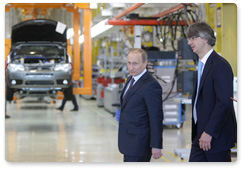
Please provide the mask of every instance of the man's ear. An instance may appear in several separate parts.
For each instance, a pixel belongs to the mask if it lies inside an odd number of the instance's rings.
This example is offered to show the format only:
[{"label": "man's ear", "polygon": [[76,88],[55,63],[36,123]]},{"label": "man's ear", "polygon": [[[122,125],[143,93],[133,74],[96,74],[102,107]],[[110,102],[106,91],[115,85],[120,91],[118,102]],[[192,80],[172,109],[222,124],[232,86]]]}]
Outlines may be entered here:
[{"label": "man's ear", "polygon": [[145,62],[146,66],[148,64],[148,60],[146,60]]}]

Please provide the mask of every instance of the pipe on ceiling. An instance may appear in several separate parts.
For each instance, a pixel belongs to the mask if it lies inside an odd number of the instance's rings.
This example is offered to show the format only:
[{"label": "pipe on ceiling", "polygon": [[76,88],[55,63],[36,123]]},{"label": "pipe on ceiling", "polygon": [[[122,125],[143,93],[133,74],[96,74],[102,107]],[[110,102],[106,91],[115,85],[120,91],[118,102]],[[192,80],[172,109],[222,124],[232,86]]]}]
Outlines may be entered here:
[{"label": "pipe on ceiling", "polygon": [[[181,9],[183,9],[183,4],[179,4],[179,5],[173,7],[165,11],[159,13],[151,16],[152,17],[162,17],[168,15]],[[187,5],[192,5],[189,3],[187,3]]]},{"label": "pipe on ceiling", "polygon": [[[126,26],[130,25],[128,26],[139,25],[146,25],[151,26],[160,25],[162,24],[162,20],[158,21],[159,20],[107,20],[107,23],[105,24],[111,25],[122,26]],[[178,25],[185,25],[185,22],[183,21],[178,21]],[[163,21],[163,25],[168,25],[169,23],[165,21]],[[175,25],[176,23],[176,21],[172,21],[172,23],[170,24]]]},{"label": "pipe on ceiling", "polygon": [[131,6],[127,9],[123,11],[112,19],[116,20],[124,16],[138,8],[144,4],[145,3],[137,3]]}]

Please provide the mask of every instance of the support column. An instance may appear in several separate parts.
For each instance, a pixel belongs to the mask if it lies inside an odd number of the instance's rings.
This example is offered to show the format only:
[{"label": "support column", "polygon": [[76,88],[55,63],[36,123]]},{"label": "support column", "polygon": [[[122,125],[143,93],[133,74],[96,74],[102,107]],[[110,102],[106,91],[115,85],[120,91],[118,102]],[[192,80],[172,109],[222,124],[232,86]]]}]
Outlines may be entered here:
[{"label": "support column", "polygon": [[86,89],[85,92],[82,93],[87,94],[92,94],[92,47],[91,30],[92,14],[92,10],[90,9],[83,9],[83,13],[84,29],[84,36],[83,53],[83,61],[84,65],[83,63],[84,76],[84,88]]},{"label": "support column", "polygon": [[135,38],[134,43],[134,48],[141,48],[141,26],[136,25],[135,27],[134,25],[134,33],[135,37],[133,38]]},{"label": "support column", "polygon": [[78,11],[79,10],[75,10],[73,13],[73,24],[74,34],[73,55],[73,80],[80,80],[80,49],[79,38],[80,22],[80,15]]}]

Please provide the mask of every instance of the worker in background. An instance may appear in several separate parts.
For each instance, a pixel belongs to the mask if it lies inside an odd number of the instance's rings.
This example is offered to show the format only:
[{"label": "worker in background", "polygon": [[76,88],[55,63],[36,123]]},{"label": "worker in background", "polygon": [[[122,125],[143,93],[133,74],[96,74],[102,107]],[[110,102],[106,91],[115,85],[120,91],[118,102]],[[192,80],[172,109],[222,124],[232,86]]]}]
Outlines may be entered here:
[{"label": "worker in background", "polygon": [[237,136],[236,135],[236,121],[233,102],[229,97],[233,97],[233,73],[230,64],[222,57],[213,50],[216,40],[213,29],[205,22],[191,24],[187,31],[188,43],[195,54],[196,53],[199,57],[198,72],[198,80],[197,84],[194,88],[192,99],[192,118],[192,144],[189,162],[231,162],[231,153],[230,149],[235,146]]},{"label": "worker in background", "polygon": [[[5,91],[5,119],[7,119],[11,117],[11,115],[10,117],[7,113],[7,101],[6,96],[7,98],[6,93],[6,89]],[[6,83],[4,84],[6,85]],[[6,82],[6,81],[5,80],[5,82]],[[7,86],[5,86],[5,87],[6,87]]]},{"label": "worker in background", "polygon": [[[72,98],[72,102],[74,106],[75,107],[71,110],[69,111],[78,111],[79,108],[77,103],[75,95],[73,95]],[[62,102],[61,106],[56,109],[62,111],[63,111],[65,105],[67,100],[66,101],[65,96],[62,101]]]},{"label": "worker in background", "polygon": [[159,83],[150,75],[146,69],[147,64],[148,60],[146,52],[143,49],[135,48],[130,50],[127,57],[127,65],[130,75],[128,78],[120,97],[121,105],[121,109],[119,125],[118,142],[119,150],[124,156],[124,162],[149,162],[151,159],[151,154],[154,159],[159,159],[162,155],[162,138],[163,126],[162,121],[163,121],[162,98],[162,89]]},{"label": "worker in background", "polygon": [[[77,102],[76,98],[74,94],[72,94],[72,102],[74,106],[75,107],[71,110],[69,111],[78,111],[79,108]],[[62,103],[60,107],[56,108],[58,110],[63,111],[65,105],[67,100],[66,101],[65,95],[62,101]],[[72,84],[72,88],[74,84],[74,83],[73,81]],[[69,60],[71,60],[70,57]]]},{"label": "worker in background", "polygon": [[7,115],[7,101],[5,99],[5,119],[7,119],[11,117],[12,116]]}]

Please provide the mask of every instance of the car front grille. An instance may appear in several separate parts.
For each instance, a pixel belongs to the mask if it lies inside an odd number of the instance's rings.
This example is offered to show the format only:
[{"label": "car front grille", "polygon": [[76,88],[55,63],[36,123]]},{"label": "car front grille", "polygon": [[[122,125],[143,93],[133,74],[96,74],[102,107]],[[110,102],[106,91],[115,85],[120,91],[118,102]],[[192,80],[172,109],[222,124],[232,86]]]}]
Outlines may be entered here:
[{"label": "car front grille", "polygon": [[33,91],[29,92],[29,94],[47,94],[47,92],[43,91]]},{"label": "car front grille", "polygon": [[52,81],[26,81],[26,85],[54,85],[54,82]]},{"label": "car front grille", "polygon": [[53,73],[26,73],[27,76],[53,76]]},{"label": "car front grille", "polygon": [[27,65],[26,70],[31,71],[35,70],[39,71],[43,70],[48,71],[53,71],[53,66],[28,66]]}]

